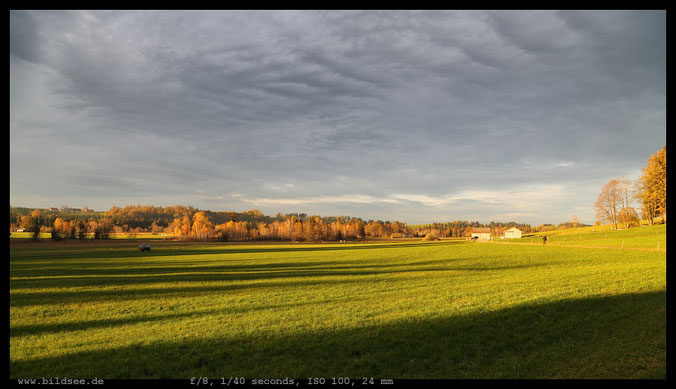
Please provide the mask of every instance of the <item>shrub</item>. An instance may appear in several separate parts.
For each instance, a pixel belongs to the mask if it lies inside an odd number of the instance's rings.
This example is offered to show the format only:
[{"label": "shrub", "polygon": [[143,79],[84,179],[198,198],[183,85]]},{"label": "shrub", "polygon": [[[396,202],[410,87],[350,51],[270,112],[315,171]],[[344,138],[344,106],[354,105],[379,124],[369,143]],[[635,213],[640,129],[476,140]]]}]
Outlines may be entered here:
[{"label": "shrub", "polygon": [[424,238],[423,237],[423,241],[434,241],[438,240],[438,238],[435,233],[429,232],[431,233],[426,234]]}]

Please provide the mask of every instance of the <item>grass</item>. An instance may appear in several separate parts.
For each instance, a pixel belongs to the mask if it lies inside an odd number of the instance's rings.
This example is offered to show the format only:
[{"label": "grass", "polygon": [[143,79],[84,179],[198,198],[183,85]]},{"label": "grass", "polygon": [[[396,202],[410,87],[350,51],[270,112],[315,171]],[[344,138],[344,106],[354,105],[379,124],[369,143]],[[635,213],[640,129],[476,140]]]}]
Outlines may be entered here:
[{"label": "grass", "polygon": [[173,378],[239,376],[251,378],[275,377],[486,378],[664,378],[666,374],[666,252],[545,246],[484,244],[464,241],[300,245],[288,244],[180,244],[156,241],[151,252],[142,253],[130,243],[44,242],[13,241],[10,245],[10,377]]},{"label": "grass", "polygon": [[507,239],[503,242],[518,243],[531,243],[542,244],[542,235],[547,235],[549,245],[588,246],[619,248],[648,249],[666,251],[667,240],[666,223],[661,225],[645,226],[634,228],[612,231],[608,228],[588,227],[555,231],[551,233],[539,233],[535,236],[526,236],[520,239]]}]

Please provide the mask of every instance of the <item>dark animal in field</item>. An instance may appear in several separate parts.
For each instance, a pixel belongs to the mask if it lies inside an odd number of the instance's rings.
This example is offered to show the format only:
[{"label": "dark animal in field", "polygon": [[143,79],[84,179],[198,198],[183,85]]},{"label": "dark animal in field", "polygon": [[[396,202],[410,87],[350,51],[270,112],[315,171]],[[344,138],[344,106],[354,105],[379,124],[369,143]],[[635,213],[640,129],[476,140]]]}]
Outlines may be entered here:
[{"label": "dark animal in field", "polygon": [[139,248],[142,252],[145,251],[150,251],[151,249],[150,245],[148,244],[141,244],[140,246],[139,244]]}]

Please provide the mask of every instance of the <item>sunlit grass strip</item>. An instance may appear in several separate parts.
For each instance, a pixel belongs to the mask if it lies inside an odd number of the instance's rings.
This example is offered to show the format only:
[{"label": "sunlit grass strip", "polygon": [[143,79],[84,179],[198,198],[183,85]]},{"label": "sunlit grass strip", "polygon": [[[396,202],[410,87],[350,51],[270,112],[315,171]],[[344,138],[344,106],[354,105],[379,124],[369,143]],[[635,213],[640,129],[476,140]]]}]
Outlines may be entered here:
[{"label": "sunlit grass strip", "polygon": [[[633,248],[662,250],[666,250],[667,244],[666,224],[663,224],[615,231],[607,230],[592,232],[592,227],[586,227],[583,229],[575,229],[559,231],[557,234],[550,234],[540,233],[540,235],[547,235],[548,240],[546,245],[592,246],[618,248]],[[527,236],[520,239],[505,239],[499,241],[515,243],[527,243],[542,244],[542,236]]]}]

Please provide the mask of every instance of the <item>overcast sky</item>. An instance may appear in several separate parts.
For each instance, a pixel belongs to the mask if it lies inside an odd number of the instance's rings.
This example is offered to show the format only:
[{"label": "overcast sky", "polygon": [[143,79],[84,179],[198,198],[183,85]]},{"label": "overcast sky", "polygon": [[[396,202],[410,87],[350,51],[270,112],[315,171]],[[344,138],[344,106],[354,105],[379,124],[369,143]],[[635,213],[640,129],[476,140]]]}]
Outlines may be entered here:
[{"label": "overcast sky", "polygon": [[320,11],[144,11],[112,12],[18,11],[10,13],[10,205],[27,207],[88,206],[98,211],[133,204],[164,206],[181,204],[217,211],[242,211],[257,208],[267,215],[292,212],[403,221],[412,224],[455,220],[510,221],[534,224],[569,222],[574,214],[584,223],[594,223],[593,205],[605,181],[621,176],[636,178],[649,157],[666,144],[666,13],[662,11],[433,11]]}]

